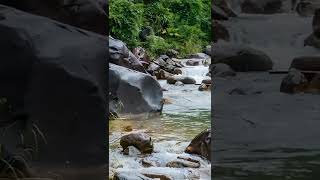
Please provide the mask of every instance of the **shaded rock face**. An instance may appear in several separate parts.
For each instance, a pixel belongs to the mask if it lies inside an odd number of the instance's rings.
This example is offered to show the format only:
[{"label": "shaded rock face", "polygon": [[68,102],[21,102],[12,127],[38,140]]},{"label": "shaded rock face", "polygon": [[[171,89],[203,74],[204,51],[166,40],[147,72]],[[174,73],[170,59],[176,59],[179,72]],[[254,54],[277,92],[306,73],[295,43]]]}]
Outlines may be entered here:
[{"label": "shaded rock face", "polygon": [[212,19],[219,20],[228,20],[229,18],[228,14],[225,12],[219,7],[215,5],[211,5],[211,9]]},{"label": "shaded rock face", "polygon": [[316,37],[320,35],[320,31],[318,32],[314,32],[310,35],[304,40],[304,46],[312,46],[316,48],[320,49],[320,38]]},{"label": "shaded rock face", "polygon": [[269,56],[264,53],[265,52],[248,47],[241,46],[228,44],[220,44],[218,43],[213,45],[213,51],[212,62],[213,64],[218,63],[223,63],[229,65],[233,70],[242,72],[255,71],[264,71],[271,70],[273,66],[273,63]]},{"label": "shaded rock face", "polygon": [[129,146],[132,146],[136,148],[142,153],[152,153],[153,151],[153,146],[152,141],[150,136],[144,133],[132,133],[121,137],[120,141],[120,145],[122,146],[124,152]]},{"label": "shaded rock face", "polygon": [[[0,139],[1,144],[4,144],[11,153],[15,153],[17,145],[21,143],[21,134],[25,140],[24,145],[28,147],[34,147],[34,135],[32,131],[36,132],[38,148],[38,162],[51,163],[64,163],[68,160],[72,165],[87,164],[99,164],[106,163],[105,150],[106,129],[107,125],[106,119],[107,115],[106,110],[107,106],[106,101],[107,76],[105,71],[107,66],[107,47],[108,39],[95,33],[86,31],[45,18],[32,15],[1,5],[0,12],[2,18],[0,22],[0,47],[2,51],[2,61],[0,61],[0,80],[1,84],[0,97],[5,97],[12,108],[8,120],[15,121]],[[46,139],[47,144],[43,143],[45,138],[41,138],[40,130]],[[0,129],[5,128],[0,125]]]},{"label": "shaded rock face", "polygon": [[230,5],[227,0],[215,0],[214,2],[213,0],[213,5],[215,5],[220,8],[230,17],[237,17],[237,14],[231,9]]},{"label": "shaded rock face", "polygon": [[[163,104],[162,103],[163,95],[162,90],[160,85],[154,78],[149,75],[120,66],[109,63],[109,92],[113,97],[117,97],[120,102],[121,106],[118,110],[119,113],[131,113],[135,114],[146,113],[154,113],[161,112]],[[113,101],[108,103],[114,103]]]},{"label": "shaded rock face", "polygon": [[316,7],[317,6],[313,5],[310,1],[303,0],[305,1],[298,1],[300,2],[296,5],[296,9],[295,9],[299,15],[305,17],[312,16],[314,14]]},{"label": "shaded rock face", "polygon": [[[320,8],[318,9],[316,9],[314,15],[312,23],[312,28],[314,32],[318,32],[320,29]],[[316,37],[320,38],[320,36],[318,36]]]},{"label": "shaded rock face", "polygon": [[320,74],[316,74],[310,81],[308,88],[309,92],[314,93],[320,94]]},{"label": "shaded rock face", "polygon": [[280,92],[289,93],[296,93],[303,92],[306,88],[308,85],[308,81],[304,75],[304,74],[293,68],[290,71],[284,78],[282,81],[280,88]]},{"label": "shaded rock face", "polygon": [[108,2],[103,0],[45,0],[47,1],[39,0],[6,0],[1,2],[1,4],[10,6],[21,10],[26,12],[43,16],[68,24],[104,35],[108,35],[107,26]]},{"label": "shaded rock face", "polygon": [[223,78],[231,76],[236,76],[236,73],[229,65],[221,63],[216,63],[218,64],[210,64],[209,69],[209,75],[212,77],[221,77]]},{"label": "shaded rock face", "polygon": [[241,9],[243,13],[256,14],[271,14],[278,13],[282,12],[282,0],[244,0],[241,4]]},{"label": "shaded rock face", "polygon": [[230,39],[229,31],[221,24],[217,21],[213,21],[212,30],[213,28],[213,42],[216,42],[221,39],[222,40],[229,41]]},{"label": "shaded rock face", "polygon": [[294,68],[299,70],[308,71],[320,71],[320,56],[302,56],[304,57],[300,57],[294,58],[290,66],[290,68]]},{"label": "shaded rock face", "polygon": [[212,80],[210,79],[204,79],[204,81],[203,79],[201,83],[208,84],[212,84]]},{"label": "shaded rock face", "polygon": [[310,81],[308,88],[308,90],[307,91],[311,93],[320,94],[320,74],[316,74]]},{"label": "shaded rock face", "polygon": [[211,149],[211,131],[210,129],[202,132],[193,139],[186,149],[185,152],[191,154],[196,154],[201,156],[209,160],[211,159],[210,151]]},{"label": "shaded rock face", "polygon": [[315,10],[315,11],[312,23],[312,27],[313,31],[312,34],[307,37],[304,42],[304,46],[312,46],[316,48],[320,48],[320,9]]},{"label": "shaded rock face", "polygon": [[146,73],[146,71],[141,63],[136,57],[126,46],[126,44],[119,40],[109,37],[109,62],[110,62],[117,65],[125,67],[141,72]]}]

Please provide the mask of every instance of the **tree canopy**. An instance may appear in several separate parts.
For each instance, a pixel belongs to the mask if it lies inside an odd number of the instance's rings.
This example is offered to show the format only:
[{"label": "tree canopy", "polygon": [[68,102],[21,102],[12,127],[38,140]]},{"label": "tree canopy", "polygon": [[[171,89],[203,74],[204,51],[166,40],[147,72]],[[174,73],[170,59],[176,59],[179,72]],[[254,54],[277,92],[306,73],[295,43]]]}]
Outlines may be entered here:
[{"label": "tree canopy", "polygon": [[[183,56],[191,53],[200,52],[205,46],[209,44],[211,37],[211,14],[210,12],[211,0],[109,0],[109,6],[110,8],[109,13],[110,35],[125,42],[131,49],[138,46],[144,47],[152,56],[156,56],[165,53],[170,49],[175,49]],[[148,36],[145,39],[142,34],[146,32]]]}]

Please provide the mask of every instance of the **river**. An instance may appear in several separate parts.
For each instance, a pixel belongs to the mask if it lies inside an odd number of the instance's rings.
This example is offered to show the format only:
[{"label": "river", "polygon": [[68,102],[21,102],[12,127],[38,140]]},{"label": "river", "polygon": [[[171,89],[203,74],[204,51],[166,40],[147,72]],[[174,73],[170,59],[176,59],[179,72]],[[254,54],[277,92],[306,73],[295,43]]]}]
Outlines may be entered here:
[{"label": "river", "polygon": [[[235,77],[227,80],[219,79],[214,79],[215,88],[212,97],[215,129],[214,138],[214,149],[213,176],[215,180],[280,180],[289,179],[294,180],[307,179],[320,179],[320,145],[319,141],[320,133],[319,129],[320,125],[320,99],[319,95],[304,94],[288,95],[279,92],[281,80],[285,75],[272,75],[267,72],[256,73],[240,73]],[[301,17],[297,14],[288,12],[279,14],[266,15],[248,14],[239,14],[239,16],[223,23],[229,31],[231,36],[231,43],[249,46],[263,51],[270,56],[274,63],[274,70],[287,70],[294,57],[309,55],[319,55],[320,51],[312,47],[303,47],[303,41],[312,31],[312,17]],[[249,92],[248,95],[229,95],[225,93],[234,88],[242,88]]]},{"label": "river", "polygon": [[[183,152],[193,138],[198,134],[204,130],[210,128],[211,100],[211,91],[198,91],[199,85],[189,85],[179,86],[167,84],[166,80],[159,80],[160,85],[165,89],[164,96],[170,103],[165,104],[163,110],[162,115],[158,116],[123,119],[112,120],[109,124],[109,145],[110,169],[109,174],[113,174],[115,171],[120,172],[139,172],[161,174],[166,174],[176,180],[195,179],[208,180],[211,176],[211,163],[196,156],[190,155]],[[133,131],[143,131],[150,135],[153,139],[155,147],[155,153],[146,156],[142,156],[132,148],[129,156],[123,155],[120,151],[119,138],[126,133],[123,128],[128,126],[132,127]],[[173,168],[165,167],[166,163],[177,158],[177,156],[190,157],[200,161],[202,167],[193,169],[191,168]],[[199,84],[205,77],[209,67],[201,65],[199,66],[186,66],[182,68],[183,76],[193,77]],[[142,158],[143,159],[159,164],[156,167],[144,168],[141,163]],[[180,60],[184,62],[187,60]]]}]

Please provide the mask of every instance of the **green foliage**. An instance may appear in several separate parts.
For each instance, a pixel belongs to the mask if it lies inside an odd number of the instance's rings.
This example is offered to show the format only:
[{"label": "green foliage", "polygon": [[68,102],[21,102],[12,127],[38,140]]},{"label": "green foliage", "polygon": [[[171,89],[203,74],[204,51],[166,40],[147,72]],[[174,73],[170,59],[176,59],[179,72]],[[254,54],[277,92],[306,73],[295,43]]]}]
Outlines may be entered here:
[{"label": "green foliage", "polygon": [[[205,46],[209,44],[211,37],[211,17],[210,10],[211,0],[110,0],[110,35],[123,41],[126,42],[131,49],[137,46],[141,46],[147,49],[147,50],[153,57],[164,53],[170,49],[175,49],[179,51],[181,56],[201,51]],[[139,38],[139,34],[144,27],[150,27],[153,29],[153,33],[144,42]]]},{"label": "green foliage", "polygon": [[126,0],[110,0],[109,3],[110,7],[109,16],[110,30],[111,30],[110,34],[115,36],[115,37],[120,39],[128,44],[128,46],[134,47],[135,46],[139,45],[139,38],[138,40],[140,29],[142,28],[143,22],[143,4],[139,3],[136,4],[130,1]]}]

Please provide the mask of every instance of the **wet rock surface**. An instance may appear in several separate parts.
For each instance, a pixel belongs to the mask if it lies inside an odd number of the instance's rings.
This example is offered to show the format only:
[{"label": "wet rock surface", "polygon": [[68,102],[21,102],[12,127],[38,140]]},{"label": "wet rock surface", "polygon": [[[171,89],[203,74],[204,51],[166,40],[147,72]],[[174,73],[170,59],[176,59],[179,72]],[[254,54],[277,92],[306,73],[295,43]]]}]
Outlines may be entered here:
[{"label": "wet rock surface", "polygon": [[152,153],[153,151],[153,147],[152,140],[150,136],[144,133],[132,133],[121,137],[120,144],[122,147],[124,152],[129,146],[132,146],[136,148],[142,153]]},{"label": "wet rock surface", "polygon": [[185,152],[191,154],[196,154],[208,159],[209,161],[211,158],[211,129],[202,132],[194,138],[186,149]]},{"label": "wet rock surface", "polygon": [[[118,112],[124,114],[131,113],[135,114],[144,113],[161,113],[163,105],[162,103],[163,93],[160,85],[152,76],[139,72],[120,66],[109,63],[109,92],[121,102]],[[109,104],[117,103],[111,100]]]}]

